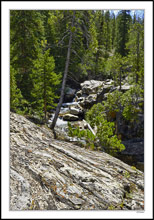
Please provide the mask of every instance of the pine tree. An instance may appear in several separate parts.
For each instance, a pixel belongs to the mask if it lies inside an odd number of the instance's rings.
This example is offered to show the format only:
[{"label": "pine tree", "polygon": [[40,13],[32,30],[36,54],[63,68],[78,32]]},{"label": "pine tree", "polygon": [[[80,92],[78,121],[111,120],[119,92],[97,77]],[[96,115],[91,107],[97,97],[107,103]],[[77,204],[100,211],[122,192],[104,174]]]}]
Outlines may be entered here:
[{"label": "pine tree", "polygon": [[95,19],[95,12],[93,11],[87,11],[85,14],[85,15],[87,22],[85,23],[87,31],[87,33],[82,33],[87,35],[86,42],[87,48],[84,52],[82,60],[82,62],[80,65],[82,73],[83,74],[88,76],[88,79],[91,79],[95,77],[96,71],[97,60],[98,44],[97,35]]},{"label": "pine tree", "polygon": [[98,46],[96,55],[95,66],[95,72],[96,78],[104,76],[105,65],[108,54],[106,50],[106,39],[105,32],[106,30],[105,15],[104,11],[96,11],[96,19],[95,23],[96,27],[97,35]]},{"label": "pine tree", "polygon": [[10,30],[11,35],[10,36],[11,58],[11,63],[13,67],[16,71],[17,72],[16,76],[16,80],[18,88],[20,89],[23,96],[27,101],[31,101],[31,93],[32,85],[30,77],[31,71],[32,73],[33,64],[33,60],[36,58],[37,54],[37,49],[39,46],[44,33],[42,19],[41,15],[39,11],[31,10],[11,10],[10,15],[10,26],[11,32]]},{"label": "pine tree", "polygon": [[128,53],[128,49],[126,48],[126,44],[128,41],[129,37],[128,33],[130,26],[131,20],[132,20],[130,15],[130,11],[128,10],[123,10],[121,11],[120,11],[118,15],[116,21],[117,19],[116,34],[116,52],[122,55],[122,56],[126,56]]},{"label": "pine tree", "polygon": [[107,52],[111,50],[112,39],[111,38],[111,22],[110,13],[108,9],[105,13],[105,48]]},{"label": "pine tree", "polygon": [[116,30],[116,22],[115,15],[116,14],[112,13],[111,22],[111,31],[112,35],[111,33],[112,39],[112,48],[113,50],[115,46],[115,42]]},{"label": "pine tree", "polygon": [[34,112],[36,113],[42,118],[43,118],[43,116],[46,123],[47,115],[47,111],[48,111],[55,107],[55,98],[58,98],[56,94],[57,87],[60,83],[61,74],[56,74],[54,71],[55,66],[54,59],[50,54],[50,49],[46,50],[45,46],[44,44],[43,50],[39,51],[37,59],[33,62],[34,66],[34,67],[33,71],[31,75],[31,79],[33,84],[33,88],[31,94],[33,98],[32,107]]},{"label": "pine tree", "polygon": [[22,103],[23,97],[22,97],[20,89],[17,88],[15,76],[16,73],[13,67],[11,65],[10,68],[10,110],[12,111],[19,112],[19,108],[22,112]]}]

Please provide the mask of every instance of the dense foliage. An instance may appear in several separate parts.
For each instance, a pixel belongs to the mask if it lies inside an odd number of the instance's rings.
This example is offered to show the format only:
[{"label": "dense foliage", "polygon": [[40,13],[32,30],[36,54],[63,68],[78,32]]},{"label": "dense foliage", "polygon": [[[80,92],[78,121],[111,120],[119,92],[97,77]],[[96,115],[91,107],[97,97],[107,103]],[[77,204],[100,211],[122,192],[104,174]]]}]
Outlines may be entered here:
[{"label": "dense foliage", "polygon": [[120,141],[115,133],[115,123],[107,120],[105,108],[105,106],[100,103],[93,105],[93,107],[87,112],[86,117],[87,121],[89,122],[92,127],[92,128],[97,127],[96,138],[97,136],[98,143],[97,143],[100,148],[106,152],[111,153],[109,154],[115,155],[116,153],[125,149],[124,145],[121,144],[121,139]]}]

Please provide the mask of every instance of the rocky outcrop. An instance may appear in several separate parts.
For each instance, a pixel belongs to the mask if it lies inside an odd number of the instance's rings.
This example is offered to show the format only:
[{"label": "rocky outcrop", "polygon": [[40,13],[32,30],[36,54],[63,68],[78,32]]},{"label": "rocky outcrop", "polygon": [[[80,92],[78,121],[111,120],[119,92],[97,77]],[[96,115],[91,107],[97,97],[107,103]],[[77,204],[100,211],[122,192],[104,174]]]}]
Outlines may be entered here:
[{"label": "rocky outcrop", "polygon": [[103,152],[92,151],[72,144],[64,141],[54,140],[50,129],[37,126],[22,116],[14,113],[10,113],[10,210],[108,210],[106,209],[140,210],[144,209],[144,177],[142,172]]},{"label": "rocky outcrop", "polygon": [[83,93],[88,94],[94,94],[98,92],[98,91],[102,89],[104,83],[102,82],[104,81],[90,80],[88,81],[84,81],[84,82],[79,85],[81,85],[81,89]]},{"label": "rocky outcrop", "polygon": [[[79,103],[82,107],[86,108],[90,108],[93,104],[100,102],[101,102],[104,100],[106,100],[108,94],[116,90],[120,90],[120,86],[114,86],[114,82],[112,79],[108,79],[104,81],[92,80],[88,80],[80,84],[81,88],[76,94],[75,99],[75,101]],[[129,85],[126,81],[122,82],[121,91],[124,92],[128,91],[133,85]]]},{"label": "rocky outcrop", "polygon": [[90,81],[86,81],[80,84],[81,88],[76,94],[75,100],[83,107],[85,108],[89,108],[94,104],[98,102],[101,102],[104,98],[104,94],[109,92],[113,87],[113,85],[114,81],[112,80],[101,81],[93,80],[88,80]]},{"label": "rocky outcrop", "polygon": [[96,103],[98,94],[100,94],[102,92],[104,83],[103,81],[91,80],[87,81],[86,81],[80,84],[81,88],[81,90],[76,93],[76,97],[75,98],[76,102],[77,102],[84,108],[89,108],[94,104]]}]

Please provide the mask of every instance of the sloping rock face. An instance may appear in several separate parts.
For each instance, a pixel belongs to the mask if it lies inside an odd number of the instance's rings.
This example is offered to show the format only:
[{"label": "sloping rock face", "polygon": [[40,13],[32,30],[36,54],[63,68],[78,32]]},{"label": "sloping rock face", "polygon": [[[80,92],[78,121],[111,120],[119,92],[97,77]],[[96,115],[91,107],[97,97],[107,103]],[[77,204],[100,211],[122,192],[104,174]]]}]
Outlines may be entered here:
[{"label": "sloping rock face", "polygon": [[129,209],[140,210],[144,209],[144,177],[142,172],[133,168],[117,159],[105,153],[88,150],[63,141],[54,140],[50,130],[49,129],[37,126],[22,116],[10,112],[10,210],[88,210]]}]

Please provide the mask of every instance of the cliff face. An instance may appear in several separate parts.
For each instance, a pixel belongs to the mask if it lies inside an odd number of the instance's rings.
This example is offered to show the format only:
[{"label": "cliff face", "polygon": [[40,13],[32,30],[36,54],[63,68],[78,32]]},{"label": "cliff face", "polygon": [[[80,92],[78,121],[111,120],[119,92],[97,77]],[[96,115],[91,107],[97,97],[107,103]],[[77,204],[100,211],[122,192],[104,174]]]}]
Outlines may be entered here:
[{"label": "cliff face", "polygon": [[82,210],[86,210],[127,209],[141,210],[144,209],[144,176],[142,172],[105,153],[88,150],[63,141],[54,140],[50,130],[42,127],[37,126],[22,116],[18,115],[14,113],[10,113],[10,210],[73,210],[77,209]]}]

